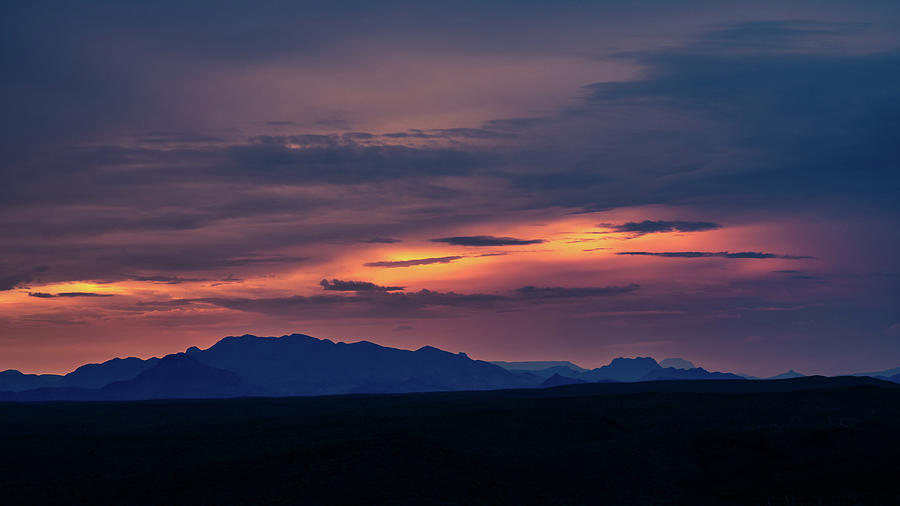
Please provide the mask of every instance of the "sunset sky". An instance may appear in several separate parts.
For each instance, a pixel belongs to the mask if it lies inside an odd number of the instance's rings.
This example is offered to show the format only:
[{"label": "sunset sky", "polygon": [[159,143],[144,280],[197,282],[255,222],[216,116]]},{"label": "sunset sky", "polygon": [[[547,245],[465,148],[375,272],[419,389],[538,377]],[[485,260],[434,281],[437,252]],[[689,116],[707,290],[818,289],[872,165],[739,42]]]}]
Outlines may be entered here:
[{"label": "sunset sky", "polygon": [[764,376],[795,369],[804,373],[834,374],[900,367],[900,7],[894,2],[670,2],[218,2],[5,2],[0,9],[2,126],[0,172],[0,369],[60,373],[117,356],[156,356],[212,344],[226,335],[303,333],[344,342],[364,340],[408,349],[428,345],[486,360],[568,360],[593,368],[619,356],[684,357],[705,368]]}]

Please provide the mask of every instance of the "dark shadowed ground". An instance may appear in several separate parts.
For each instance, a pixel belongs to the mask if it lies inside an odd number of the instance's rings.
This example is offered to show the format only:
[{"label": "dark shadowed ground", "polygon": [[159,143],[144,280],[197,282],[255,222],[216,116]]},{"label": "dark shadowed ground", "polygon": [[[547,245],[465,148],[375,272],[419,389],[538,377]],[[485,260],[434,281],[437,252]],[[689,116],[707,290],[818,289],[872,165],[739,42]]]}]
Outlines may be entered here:
[{"label": "dark shadowed ground", "polygon": [[537,390],[300,398],[84,403],[0,404],[0,495],[4,503],[127,504],[287,504],[654,504],[859,505],[900,504],[897,464],[900,453],[900,389],[866,378],[806,378],[780,381],[663,382],[623,385],[577,385]]}]

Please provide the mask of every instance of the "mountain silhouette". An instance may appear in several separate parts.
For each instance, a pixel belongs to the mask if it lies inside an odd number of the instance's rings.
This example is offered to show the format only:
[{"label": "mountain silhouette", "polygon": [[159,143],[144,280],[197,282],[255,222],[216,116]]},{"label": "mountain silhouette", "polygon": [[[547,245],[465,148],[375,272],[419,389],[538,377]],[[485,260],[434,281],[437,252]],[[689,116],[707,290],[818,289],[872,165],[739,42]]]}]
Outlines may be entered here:
[{"label": "mountain silhouette", "polygon": [[[280,337],[234,336],[224,338],[206,350],[195,347],[161,358],[118,358],[97,364],[86,364],[63,376],[26,374],[13,370],[0,372],[0,400],[21,401],[80,400],[129,400],[179,398],[212,398],[254,396],[302,396],[344,394],[372,394],[557,387],[572,387],[582,383],[657,382],[671,380],[747,380],[741,376],[697,368],[663,367],[652,357],[616,358],[603,367],[587,370],[567,361],[501,362],[493,363],[472,359],[463,353],[450,353],[428,345],[414,351],[385,347],[366,341],[354,343],[336,342],[300,334],[292,334]],[[791,370],[769,379],[803,378],[802,374]],[[880,379],[900,383],[900,371]],[[681,365],[690,364],[682,359],[667,359],[662,363]]]},{"label": "mountain silhouette", "polygon": [[900,384],[900,373],[899,373],[889,377],[882,377],[879,379],[883,379],[892,382]]},{"label": "mountain silhouette", "polygon": [[183,353],[166,356],[148,369],[131,379],[112,383],[100,389],[104,398],[117,400],[122,399],[207,398],[220,398],[264,394],[264,390],[247,385],[238,375],[230,371],[210,367],[197,361],[192,357]]},{"label": "mountain silhouette", "polygon": [[735,374],[718,372],[709,372],[702,368],[682,369],[677,369],[673,367],[661,368],[649,372],[639,380],[642,381],[681,380],[715,380],[730,379],[743,380],[744,378]]},{"label": "mountain silhouette", "polygon": [[793,378],[804,377],[806,376],[792,369],[784,373],[766,378],[765,379],[775,380],[778,379],[788,379]]},{"label": "mountain silhouette", "polygon": [[870,372],[853,373],[852,376],[860,376],[879,377],[886,378],[895,376],[900,374],[900,367],[886,370]]},{"label": "mountain silhouette", "polygon": [[659,365],[664,368],[671,367],[678,369],[692,369],[697,367],[693,363],[685,359],[681,358],[668,358],[659,362]]},{"label": "mountain silhouette", "polygon": [[310,395],[381,392],[393,391],[403,385],[427,386],[430,390],[479,390],[522,387],[534,385],[500,367],[483,361],[472,360],[464,354],[454,354],[429,346],[414,351],[385,347],[366,341],[349,344],[297,334],[277,338],[252,336],[226,337],[207,350],[189,349],[187,354],[207,366],[232,371],[249,384],[261,387],[275,395]]},{"label": "mountain silhouette", "polygon": [[134,378],[158,363],[160,359],[155,357],[145,360],[134,357],[116,358],[98,364],[87,364],[79,367],[72,372],[67,374],[61,379],[59,386],[78,388],[100,388],[111,383]]},{"label": "mountain silhouette", "polygon": [[513,369],[510,371],[522,375],[531,375],[543,379],[545,379],[555,375],[559,375],[565,377],[578,379],[582,379],[583,375],[586,370],[576,370],[564,365],[556,365],[544,369],[534,370],[527,370]]},{"label": "mountain silhouette", "polygon": [[0,400],[33,401],[65,400],[76,401],[136,400],[192,398],[223,398],[266,394],[263,390],[247,385],[233,372],[212,368],[198,362],[184,353],[180,353],[167,356],[161,359],[155,359],[152,366],[131,379],[113,382],[101,388],[82,388],[72,387],[42,388],[28,391],[0,393]]},{"label": "mountain silhouette", "polygon": [[654,358],[648,357],[625,358],[620,357],[612,360],[608,365],[585,372],[582,378],[591,382],[595,382],[601,380],[611,380],[623,382],[640,381],[652,372],[661,368]]},{"label": "mountain silhouette", "polygon": [[491,361],[491,363],[512,371],[542,371],[556,367],[564,367],[575,371],[582,372],[587,370],[569,361],[523,361],[517,362],[495,361]]},{"label": "mountain silhouette", "polygon": [[144,360],[133,357],[127,358],[115,358],[102,363],[84,364],[66,375],[46,374],[42,375],[32,374],[24,374],[16,370],[9,370],[0,372],[0,392],[9,391],[22,391],[43,388],[100,388],[114,382],[133,378],[157,363],[161,359],[155,358]]},{"label": "mountain silhouette", "polygon": [[543,382],[540,385],[541,388],[553,387],[576,384],[583,384],[588,382],[576,378],[566,377],[559,374],[554,374],[548,378]]},{"label": "mountain silhouette", "polygon": [[25,374],[17,370],[0,371],[0,392],[7,391],[15,392],[47,387],[56,386],[63,377],[60,375],[49,375]]}]

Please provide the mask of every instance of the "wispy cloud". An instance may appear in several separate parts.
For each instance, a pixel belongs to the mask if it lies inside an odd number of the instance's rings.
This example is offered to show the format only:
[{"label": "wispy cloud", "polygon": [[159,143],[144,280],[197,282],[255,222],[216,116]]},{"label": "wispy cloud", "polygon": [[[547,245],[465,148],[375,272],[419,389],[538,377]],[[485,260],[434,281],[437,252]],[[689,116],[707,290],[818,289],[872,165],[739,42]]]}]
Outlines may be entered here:
[{"label": "wispy cloud", "polygon": [[797,255],[787,255],[759,252],[703,252],[693,251],[669,252],[625,251],[627,252],[617,252],[616,255],[642,256],[651,256],[669,258],[709,258],[713,257],[722,258],[745,259],[770,259],[774,258],[787,259],[813,259],[813,256]]},{"label": "wispy cloud", "polygon": [[527,298],[548,299],[564,298],[610,296],[614,296],[621,295],[633,292],[639,289],[640,285],[632,283],[628,285],[622,286],[590,287],[546,287],[526,286],[516,289],[515,292],[518,296]]},{"label": "wispy cloud", "polygon": [[111,297],[115,294],[96,293],[90,292],[62,292],[54,294],[42,292],[30,292],[27,294],[31,297],[44,298],[52,298],[61,297],[65,298],[84,297]]},{"label": "wispy cloud", "polygon": [[395,268],[416,266],[425,265],[449,263],[466,257],[463,256],[446,256],[444,257],[434,257],[417,259],[393,261],[380,261],[365,263],[364,266],[371,267],[376,267]]},{"label": "wispy cloud", "polygon": [[537,244],[545,242],[543,239],[521,239],[510,237],[499,237],[487,235],[479,235],[475,236],[462,236],[431,239],[432,242],[438,242],[461,246],[488,247]]},{"label": "wispy cloud", "polygon": [[722,227],[722,225],[713,222],[697,221],[661,221],[646,220],[639,222],[627,222],[619,225],[605,224],[601,224],[597,226],[613,229],[615,232],[632,233],[638,236],[653,233],[678,232],[694,232],[714,230]]},{"label": "wispy cloud", "polygon": [[380,291],[382,292],[404,290],[404,286],[382,286],[374,283],[363,281],[349,281],[337,279],[328,280],[324,278],[320,283],[324,290],[329,291],[354,291],[358,292],[373,291]]}]

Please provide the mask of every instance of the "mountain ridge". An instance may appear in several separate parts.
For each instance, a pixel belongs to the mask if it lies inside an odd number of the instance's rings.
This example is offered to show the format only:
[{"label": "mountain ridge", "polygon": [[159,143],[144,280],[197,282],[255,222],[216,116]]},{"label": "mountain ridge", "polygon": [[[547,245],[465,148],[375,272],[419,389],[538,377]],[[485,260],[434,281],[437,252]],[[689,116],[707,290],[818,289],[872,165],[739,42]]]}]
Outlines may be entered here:
[{"label": "mountain ridge", "polygon": [[[250,335],[226,336],[204,350],[193,345],[182,352],[159,358],[116,358],[100,363],[85,364],[65,375],[30,375],[14,370],[0,371],[0,401],[95,400],[130,400],[176,398],[209,398],[255,396],[310,396],[344,394],[376,394],[556,387],[584,383],[626,383],[681,380],[731,380],[746,381],[754,378],[699,368],[664,367],[652,357],[613,358],[608,365],[588,370],[568,361],[492,362],[472,359],[464,353],[452,353],[427,345],[414,350],[385,347],[369,341],[345,343],[295,333],[278,337]],[[780,380],[805,377],[792,369],[785,373],[766,379]],[[694,365],[685,359],[665,359],[663,364]],[[900,381],[899,375],[878,377],[895,383]]]}]

